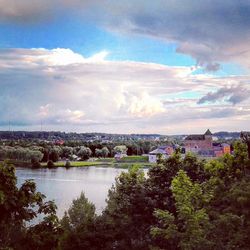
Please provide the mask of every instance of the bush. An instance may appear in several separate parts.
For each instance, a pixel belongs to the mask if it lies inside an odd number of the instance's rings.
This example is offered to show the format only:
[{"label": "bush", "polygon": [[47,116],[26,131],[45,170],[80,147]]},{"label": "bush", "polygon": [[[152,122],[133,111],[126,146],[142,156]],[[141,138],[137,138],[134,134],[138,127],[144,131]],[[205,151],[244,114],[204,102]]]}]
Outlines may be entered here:
[{"label": "bush", "polygon": [[54,166],[54,162],[51,160],[50,159],[47,163],[47,167],[49,168],[53,168]]},{"label": "bush", "polygon": [[67,160],[65,164],[66,169],[67,168],[70,168],[71,166],[71,165],[70,161]]},{"label": "bush", "polygon": [[59,156],[58,152],[54,149],[50,152],[49,157],[49,159],[54,162],[57,162],[59,160]]},{"label": "bush", "polygon": [[40,168],[41,166],[40,162],[35,158],[32,158],[31,161],[32,168]]}]

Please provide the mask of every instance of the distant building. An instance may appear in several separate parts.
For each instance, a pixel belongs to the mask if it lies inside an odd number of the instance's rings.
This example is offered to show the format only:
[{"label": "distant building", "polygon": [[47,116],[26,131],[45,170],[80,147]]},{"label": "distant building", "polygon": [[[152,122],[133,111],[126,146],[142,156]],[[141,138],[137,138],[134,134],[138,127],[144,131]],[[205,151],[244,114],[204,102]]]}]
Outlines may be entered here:
[{"label": "distant building", "polygon": [[70,160],[75,161],[80,161],[81,159],[82,158],[77,156],[77,155],[74,154],[70,156]]},{"label": "distant building", "polygon": [[229,154],[231,153],[231,149],[229,144],[225,143],[213,143],[213,147],[214,155],[215,157],[219,157],[225,154]]},{"label": "distant building", "polygon": [[190,152],[195,153],[201,156],[210,157],[218,157],[223,155],[227,153],[231,154],[231,149],[229,144],[223,143],[217,143],[213,142],[213,137],[211,132],[209,129],[204,133],[206,134],[200,134],[190,135],[185,138],[184,143],[185,153]]},{"label": "distant building", "polygon": [[165,145],[167,146],[161,146],[154,150],[150,152],[149,151],[148,158],[150,163],[156,163],[158,158],[161,157],[164,159],[166,159],[171,156],[174,152],[175,150],[175,146],[169,145]]},{"label": "distant building", "polygon": [[127,157],[127,154],[121,153],[116,153],[114,156],[115,160],[118,161],[122,159],[123,157]]},{"label": "distant building", "polygon": [[185,153],[190,152],[197,153],[201,150],[211,150],[213,149],[212,140],[212,134],[210,130],[209,129],[204,133],[206,134],[196,134],[187,136],[184,141]]},{"label": "distant building", "polygon": [[54,144],[57,145],[64,145],[65,141],[64,143],[64,140],[58,140],[54,141]]}]

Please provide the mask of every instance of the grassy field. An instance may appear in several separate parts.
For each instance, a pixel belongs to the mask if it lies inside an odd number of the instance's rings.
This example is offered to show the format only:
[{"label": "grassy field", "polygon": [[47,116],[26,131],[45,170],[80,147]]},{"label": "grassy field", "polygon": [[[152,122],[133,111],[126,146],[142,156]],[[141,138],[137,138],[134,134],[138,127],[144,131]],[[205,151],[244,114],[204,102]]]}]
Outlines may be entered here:
[{"label": "grassy field", "polygon": [[110,157],[111,158],[99,158],[95,159],[95,162],[103,162],[101,163],[105,162],[108,163],[112,163],[116,160],[115,159]]},{"label": "grassy field", "polygon": [[142,162],[146,162],[144,163],[148,162],[148,156],[126,156],[128,157],[124,157],[118,162],[124,162],[128,163],[133,162],[133,163]]},{"label": "grassy field", "polygon": [[[153,165],[153,164],[148,162],[148,158],[144,156],[128,156],[123,158],[119,161],[117,161],[113,158],[101,158],[95,159],[97,158],[92,158],[88,161],[71,161],[70,164],[71,167],[87,167],[94,166],[111,167],[124,168],[128,168],[133,165],[135,164],[140,166],[141,167],[148,167]],[[65,167],[65,163],[64,161],[61,161],[54,163],[55,168],[56,167]],[[41,163],[42,167],[46,167],[48,163]]]},{"label": "grassy field", "polygon": [[[107,167],[128,168],[132,166],[133,165],[139,165],[140,167],[144,167],[146,168],[151,166],[155,164],[153,164],[148,162],[148,157],[146,156],[127,156],[118,161],[117,161],[113,158],[91,158],[87,161],[70,161],[70,167],[89,167],[94,166]],[[31,168],[32,166],[31,162],[26,162],[14,160],[11,160],[10,163],[11,163],[15,166],[20,167],[26,167]],[[54,167],[65,167],[65,161],[59,161],[54,163]],[[47,167],[47,164],[48,163],[44,162],[40,164],[43,168]]]}]

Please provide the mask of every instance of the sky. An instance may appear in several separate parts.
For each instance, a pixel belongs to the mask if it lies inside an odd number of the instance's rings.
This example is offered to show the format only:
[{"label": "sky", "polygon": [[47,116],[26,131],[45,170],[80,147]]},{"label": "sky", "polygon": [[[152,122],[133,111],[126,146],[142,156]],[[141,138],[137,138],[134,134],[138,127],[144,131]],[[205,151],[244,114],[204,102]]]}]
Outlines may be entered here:
[{"label": "sky", "polygon": [[237,131],[250,130],[250,0],[154,0],[37,0],[0,0],[0,130],[36,130],[76,132],[137,133],[183,134],[204,132],[208,127],[212,132],[221,131]]}]

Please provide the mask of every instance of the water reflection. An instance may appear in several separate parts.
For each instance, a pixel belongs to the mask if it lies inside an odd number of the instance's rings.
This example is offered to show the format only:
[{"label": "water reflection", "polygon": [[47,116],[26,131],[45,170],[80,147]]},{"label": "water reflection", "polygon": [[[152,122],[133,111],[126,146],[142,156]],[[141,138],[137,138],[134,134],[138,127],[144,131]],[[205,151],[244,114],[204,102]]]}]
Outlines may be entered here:
[{"label": "water reflection", "polygon": [[18,183],[19,187],[26,179],[33,179],[37,185],[37,190],[46,195],[48,200],[55,200],[58,207],[58,216],[62,218],[64,211],[68,209],[73,199],[78,197],[82,190],[88,199],[95,204],[97,213],[101,213],[102,210],[105,206],[105,200],[107,196],[108,192],[112,185],[115,181],[115,177],[119,175],[123,171],[128,171],[125,169],[112,168],[92,167],[85,167],[81,168],[72,168],[68,169],[64,168],[48,169],[39,169],[17,168],[16,173],[18,179]]}]

